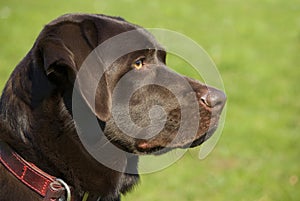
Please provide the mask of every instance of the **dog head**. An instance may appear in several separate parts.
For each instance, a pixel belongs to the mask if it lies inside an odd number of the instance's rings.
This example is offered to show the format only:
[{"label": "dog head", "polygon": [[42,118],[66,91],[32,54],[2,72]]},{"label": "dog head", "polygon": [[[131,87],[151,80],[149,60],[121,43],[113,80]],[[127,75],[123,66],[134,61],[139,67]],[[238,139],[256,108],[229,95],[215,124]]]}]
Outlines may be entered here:
[{"label": "dog head", "polygon": [[[166,52],[150,33],[140,27],[129,23],[120,18],[116,18],[99,15],[64,15],[46,26],[35,45],[35,62],[41,65],[48,79],[62,94],[69,94],[67,99],[71,99],[70,92],[77,90],[84,102],[99,121],[105,124],[104,133],[108,140],[120,148],[129,152],[139,154],[164,152],[174,148],[187,148],[199,145],[211,136],[217,128],[220,115],[226,101],[226,97],[223,92],[177,73],[168,68],[166,64]],[[81,81],[77,82],[78,76],[90,54],[96,55],[94,62],[89,64],[92,70],[87,70]],[[118,37],[128,33],[134,33],[129,35]]]}]

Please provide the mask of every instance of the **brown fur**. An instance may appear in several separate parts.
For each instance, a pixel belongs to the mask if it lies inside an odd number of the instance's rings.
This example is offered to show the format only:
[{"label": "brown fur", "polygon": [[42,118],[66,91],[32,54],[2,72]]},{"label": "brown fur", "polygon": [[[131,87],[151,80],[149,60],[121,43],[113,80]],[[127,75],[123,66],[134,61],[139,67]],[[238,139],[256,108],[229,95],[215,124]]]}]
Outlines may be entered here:
[{"label": "brown fur", "polygon": [[[75,201],[79,200],[85,191],[90,191],[90,200],[94,200],[101,195],[101,201],[116,201],[120,199],[120,194],[124,194],[131,189],[138,181],[137,167],[138,157],[117,156],[118,165],[127,168],[131,168],[137,174],[131,174],[119,172],[100,164],[85,150],[78,137],[72,113],[72,93],[75,76],[84,60],[94,48],[111,37],[127,31],[139,28],[119,18],[96,15],[75,14],[62,16],[47,25],[40,34],[31,50],[18,65],[10,77],[2,94],[0,105],[0,139],[8,144],[25,159],[33,163],[49,174],[63,179],[74,188]],[[111,114],[111,107],[112,91],[121,77],[128,72],[133,61],[141,54],[146,56],[146,61],[157,67],[157,72],[166,73],[171,76],[181,76],[165,68],[165,53],[153,38],[145,31],[140,34],[157,49],[131,53],[119,59],[111,65],[101,80],[97,91],[96,104],[96,110],[92,111],[82,95],[82,110],[87,111],[89,115],[97,117],[104,130],[104,134],[115,144],[126,151],[137,154],[151,153],[165,147],[171,149],[179,147],[196,146],[202,143],[216,128],[219,116],[225,101],[225,96],[220,92],[189,78],[185,78],[192,87],[192,91],[186,91],[182,88],[182,96],[191,93],[197,93],[201,122],[199,119],[199,128],[196,136],[183,135],[175,142],[171,143],[178,131],[181,113],[177,100],[171,92],[163,88],[152,86],[144,87],[135,92],[130,103],[132,121],[141,126],[147,126],[150,122],[147,112],[154,105],[160,105],[165,108],[167,115],[166,127],[156,136],[147,140],[140,140],[123,134],[117,126]],[[21,183],[0,164],[0,201],[16,201],[21,199],[25,201],[41,201],[40,197]],[[218,95],[220,100],[211,105],[201,99],[202,95],[210,92]],[[134,72],[138,79],[143,77],[147,78],[148,74],[143,75],[139,72]],[[185,104],[188,105],[190,100],[188,95],[185,99]],[[129,85],[134,85],[134,82],[127,81]],[[147,147],[140,146],[143,142]],[[189,119],[193,119],[192,113]],[[212,129],[208,130],[212,124]]]}]

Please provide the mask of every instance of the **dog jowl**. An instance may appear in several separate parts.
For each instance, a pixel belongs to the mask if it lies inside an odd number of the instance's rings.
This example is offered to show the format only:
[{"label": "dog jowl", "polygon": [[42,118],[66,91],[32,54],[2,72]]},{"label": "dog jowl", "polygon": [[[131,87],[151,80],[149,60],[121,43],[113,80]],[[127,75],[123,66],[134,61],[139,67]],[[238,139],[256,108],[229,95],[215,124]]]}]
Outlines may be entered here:
[{"label": "dog jowl", "polygon": [[[120,194],[126,194],[138,181],[137,163],[139,155],[164,153],[175,148],[186,148],[198,146],[210,137],[217,128],[219,119],[226,100],[225,94],[221,91],[175,72],[166,66],[166,51],[149,32],[120,18],[101,15],[69,14],[58,18],[45,26],[30,51],[14,70],[3,91],[0,104],[0,141],[6,144],[25,161],[29,162],[55,178],[60,178],[72,188],[72,193],[65,197],[71,196],[73,200],[81,200],[89,194],[89,200],[120,200]],[[22,196],[22,200],[46,200],[43,194],[29,187],[31,181],[21,182],[8,163],[3,159],[0,169],[0,185],[5,187],[0,192],[0,200],[18,200]],[[109,167],[90,154],[90,149],[83,144],[80,136],[86,136],[92,148],[106,160],[111,162],[115,168]]]}]

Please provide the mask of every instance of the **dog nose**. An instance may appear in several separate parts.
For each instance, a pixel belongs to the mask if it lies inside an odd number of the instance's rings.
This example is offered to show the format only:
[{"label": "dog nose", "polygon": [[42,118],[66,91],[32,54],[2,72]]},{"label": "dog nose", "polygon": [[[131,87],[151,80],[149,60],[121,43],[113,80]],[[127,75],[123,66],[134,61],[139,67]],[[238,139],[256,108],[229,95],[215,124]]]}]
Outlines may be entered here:
[{"label": "dog nose", "polygon": [[222,108],[225,104],[227,99],[225,93],[217,89],[210,87],[208,87],[207,93],[203,94],[201,97],[201,101],[206,105],[211,108],[219,107]]}]

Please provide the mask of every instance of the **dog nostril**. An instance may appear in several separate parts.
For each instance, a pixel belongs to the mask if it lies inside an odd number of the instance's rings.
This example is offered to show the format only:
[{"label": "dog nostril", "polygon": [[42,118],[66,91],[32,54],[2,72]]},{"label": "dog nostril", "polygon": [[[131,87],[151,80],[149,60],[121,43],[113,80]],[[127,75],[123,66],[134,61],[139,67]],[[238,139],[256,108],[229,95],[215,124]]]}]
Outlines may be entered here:
[{"label": "dog nostril", "polygon": [[211,103],[207,102],[207,94],[204,95],[200,97],[202,98],[200,98],[203,103],[208,106],[210,106],[210,104]]},{"label": "dog nostril", "polygon": [[208,88],[208,89],[207,93],[201,96],[201,101],[206,105],[210,107],[223,106],[224,106],[225,103],[227,98],[226,99],[226,95],[221,91],[213,88]]}]

